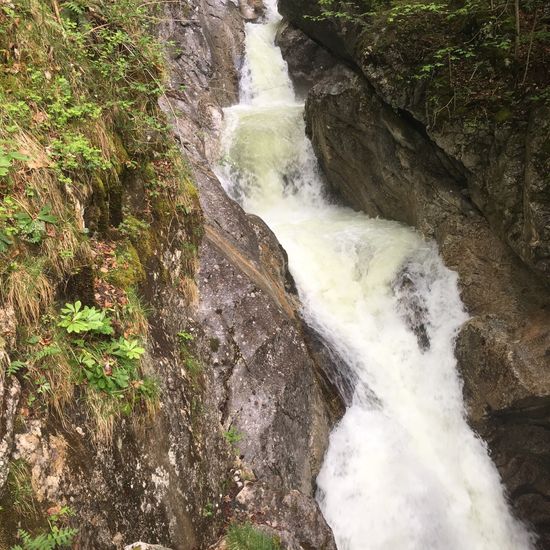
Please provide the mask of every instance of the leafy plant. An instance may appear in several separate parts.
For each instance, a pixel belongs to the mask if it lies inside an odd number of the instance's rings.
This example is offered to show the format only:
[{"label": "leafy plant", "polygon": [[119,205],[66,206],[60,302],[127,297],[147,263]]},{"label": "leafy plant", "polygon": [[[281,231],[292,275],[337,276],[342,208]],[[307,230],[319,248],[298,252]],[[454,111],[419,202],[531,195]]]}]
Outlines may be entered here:
[{"label": "leafy plant", "polygon": [[15,361],[11,361],[6,371],[8,375],[12,376],[16,375],[19,371],[25,368],[26,368],[26,363],[22,362],[23,361],[13,360]]},{"label": "leafy plant", "polygon": [[61,548],[66,548],[71,546],[75,536],[78,534],[78,529],[73,528],[61,527],[57,524],[66,516],[73,514],[69,507],[63,507],[56,513],[51,515],[48,520],[49,526],[48,532],[42,533],[34,536],[24,529],[18,529],[18,537],[21,539],[22,543],[12,547],[11,550],[55,550]]},{"label": "leafy plant", "polygon": [[183,342],[193,341],[194,340],[194,336],[190,333],[185,331],[182,331],[177,333],[178,338]]},{"label": "leafy plant", "polygon": [[0,177],[4,177],[7,176],[14,161],[18,160],[21,161],[26,161],[30,160],[28,156],[20,153],[16,151],[6,151],[4,148],[0,147]]},{"label": "leafy plant", "polygon": [[61,321],[57,324],[66,330],[70,334],[74,333],[78,334],[90,332],[107,335],[113,334],[113,330],[110,319],[106,316],[106,312],[98,310],[94,307],[84,306],[83,309],[80,301],[77,301],[73,304],[67,303],[61,311]]},{"label": "leafy plant", "polygon": [[242,440],[243,436],[234,426],[231,426],[224,434],[224,436],[226,440],[230,445],[235,446],[238,442]]},{"label": "leafy plant", "polygon": [[28,242],[36,244],[41,241],[46,231],[46,224],[50,224],[54,225],[58,223],[58,218],[51,214],[52,209],[51,205],[44,205],[35,217],[28,212],[17,212],[14,216],[16,223],[16,234]]},{"label": "leafy plant", "polygon": [[124,359],[133,360],[138,359],[145,353],[145,349],[139,345],[139,340],[128,340],[122,336],[118,341],[114,342],[111,349],[113,354]]}]

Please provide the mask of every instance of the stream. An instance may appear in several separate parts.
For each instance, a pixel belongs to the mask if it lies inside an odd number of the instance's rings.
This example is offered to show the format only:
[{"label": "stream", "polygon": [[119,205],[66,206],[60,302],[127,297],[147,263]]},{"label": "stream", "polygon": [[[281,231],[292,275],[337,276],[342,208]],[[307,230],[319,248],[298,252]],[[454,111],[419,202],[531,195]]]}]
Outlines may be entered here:
[{"label": "stream", "polygon": [[323,182],[311,145],[305,135],[302,103],[296,99],[284,60],[274,41],[280,17],[272,0],[263,24],[246,24],[246,60],[242,75],[240,104],[226,108],[221,160],[217,172],[228,194],[240,203],[246,211],[260,216],[271,228],[286,251],[303,307],[302,316],[342,361],[341,388],[347,400],[346,414],[333,430],[318,481],[318,503],[335,536],[338,550],[512,550],[533,548],[532,535],[511,515],[499,477],[485,445],[468,426],[462,395],[462,385],[454,356],[454,342],[460,327],[468,318],[460,299],[456,274],[443,265],[435,245],[408,227],[389,221],[375,219],[333,203],[324,190]]}]

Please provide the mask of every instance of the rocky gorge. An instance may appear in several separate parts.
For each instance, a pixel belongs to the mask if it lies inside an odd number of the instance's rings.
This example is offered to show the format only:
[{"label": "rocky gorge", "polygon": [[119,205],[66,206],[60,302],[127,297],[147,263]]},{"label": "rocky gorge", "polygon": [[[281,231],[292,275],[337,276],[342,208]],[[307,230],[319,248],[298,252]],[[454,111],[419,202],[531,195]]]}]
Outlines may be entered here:
[{"label": "rocky gorge", "polygon": [[[165,89],[158,100],[193,183],[192,199],[172,210],[173,197],[148,197],[149,170],[136,169],[123,153],[128,169],[119,169],[115,194],[111,180],[102,184],[84,179],[76,194],[64,196],[75,224],[90,231],[92,239],[119,242],[121,229],[137,218],[148,220],[150,232],[135,239],[139,292],[146,307],[142,371],[159,382],[158,404],[145,414],[124,414],[114,420],[110,437],[101,438],[86,406],[85,390],[78,387],[62,407],[51,404],[35,410],[29,403],[29,379],[9,366],[19,364],[23,321],[19,312],[0,301],[0,549],[13,547],[20,528],[36,532],[65,506],[73,510],[69,525],[78,529],[73,547],[98,550],[113,548],[226,549],[228,524],[247,524],[291,550],[336,550],[335,540],[316,502],[317,481],[331,432],[352,397],[338,377],[338,357],[305,322],[286,253],[266,224],[229,197],[214,172],[220,161],[225,108],[238,103],[247,22],[261,22],[266,6],[255,0],[180,0],[163,4],[154,24],[166,56]],[[471,135],[449,122],[435,126],[423,107],[421,87],[403,86],[396,59],[372,51],[376,30],[360,33],[352,21],[319,19],[319,3],[313,0],[280,0],[279,8],[285,19],[276,37],[298,92],[306,99],[305,126],[335,202],[414,227],[427,238],[435,240],[446,265],[458,273],[461,295],[470,316],[458,335],[456,350],[471,427],[486,441],[516,514],[538,533],[540,548],[550,548],[550,385],[549,196],[544,171],[549,127],[547,107],[532,109],[526,126],[507,125]],[[105,267],[85,261],[59,280],[53,293],[58,304],[77,299],[98,308],[97,278]],[[409,321],[422,347],[429,347],[423,322],[422,301]],[[397,293],[414,295],[414,285],[405,271],[395,284]],[[30,492],[31,514],[20,513],[18,488]],[[154,214],[144,205],[152,199]]]},{"label": "rocky gorge", "polygon": [[462,297],[471,316],[459,334],[456,350],[471,425],[487,442],[518,515],[531,524],[540,535],[540,548],[548,547],[550,439],[548,429],[550,410],[550,313],[546,246],[550,203],[545,175],[547,169],[548,119],[546,107],[533,108],[525,125],[493,123],[487,130],[472,134],[464,131],[459,120],[442,122],[436,127],[426,116],[426,96],[417,80],[404,85],[403,57],[384,35],[392,31],[367,26],[363,31],[348,21],[320,18],[320,6],[314,1],[294,2],[282,0],[279,7],[287,22],[277,37],[295,81],[305,92],[307,130],[331,188],[343,202],[370,215],[398,220],[414,227],[437,242],[445,263],[459,274]]}]

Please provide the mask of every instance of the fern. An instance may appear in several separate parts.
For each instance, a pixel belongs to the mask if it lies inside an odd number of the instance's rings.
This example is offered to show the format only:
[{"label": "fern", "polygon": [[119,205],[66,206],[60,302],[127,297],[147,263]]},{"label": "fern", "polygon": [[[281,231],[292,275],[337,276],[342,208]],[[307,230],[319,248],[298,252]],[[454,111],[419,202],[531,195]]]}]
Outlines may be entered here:
[{"label": "fern", "polygon": [[63,8],[67,10],[73,14],[78,16],[83,14],[85,10],[83,6],[78,2],[74,1],[67,1],[63,3]]},{"label": "fern", "polygon": [[7,374],[11,376],[15,376],[21,369],[26,368],[26,364],[24,362],[20,361],[11,361],[10,365],[8,366],[6,370]]},{"label": "fern", "polygon": [[36,362],[40,361],[45,358],[60,354],[62,351],[60,347],[56,344],[52,344],[45,346],[40,350],[33,354],[32,359]]},{"label": "fern", "polygon": [[13,546],[10,550],[55,550],[70,547],[74,538],[78,532],[78,529],[68,528],[60,528],[50,522],[50,533],[42,533],[34,537],[30,533],[23,529],[18,529],[18,535],[22,542],[20,545]]}]

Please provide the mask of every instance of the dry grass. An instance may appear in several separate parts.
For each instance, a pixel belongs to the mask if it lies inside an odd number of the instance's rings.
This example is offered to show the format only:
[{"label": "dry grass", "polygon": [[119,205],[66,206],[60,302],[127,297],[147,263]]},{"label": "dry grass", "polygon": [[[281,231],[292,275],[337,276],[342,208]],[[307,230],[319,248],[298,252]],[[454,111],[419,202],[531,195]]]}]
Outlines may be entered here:
[{"label": "dry grass", "polygon": [[62,346],[54,343],[52,347],[57,348],[57,352],[50,355],[46,355],[41,359],[33,362],[29,362],[28,369],[32,379],[38,379],[43,376],[49,384],[51,389],[48,396],[48,401],[54,408],[62,420],[64,420],[63,409],[66,404],[73,399],[74,393],[74,375],[67,350]]},{"label": "dry grass", "polygon": [[10,498],[12,509],[20,516],[27,518],[36,516],[38,512],[37,502],[32,485],[32,478],[29,465],[24,460],[13,460],[9,466],[9,473],[7,483],[7,488]]},{"label": "dry grass", "polygon": [[19,320],[26,325],[33,325],[38,322],[41,312],[52,304],[55,293],[54,285],[44,271],[44,259],[27,258],[23,263],[13,262],[0,289],[0,298],[9,307],[13,307]]},{"label": "dry grass", "polygon": [[103,393],[96,390],[89,386],[86,391],[86,403],[90,420],[94,428],[92,436],[95,443],[109,443],[112,439],[115,425],[120,415],[120,405],[114,398],[110,398]]},{"label": "dry grass", "polygon": [[75,225],[69,222],[64,222],[56,228],[56,233],[55,238],[49,238],[44,241],[42,247],[44,255],[47,259],[47,264],[51,271],[59,280],[76,269],[81,266],[88,265],[92,262],[91,248],[88,242],[84,241],[78,233]]}]

